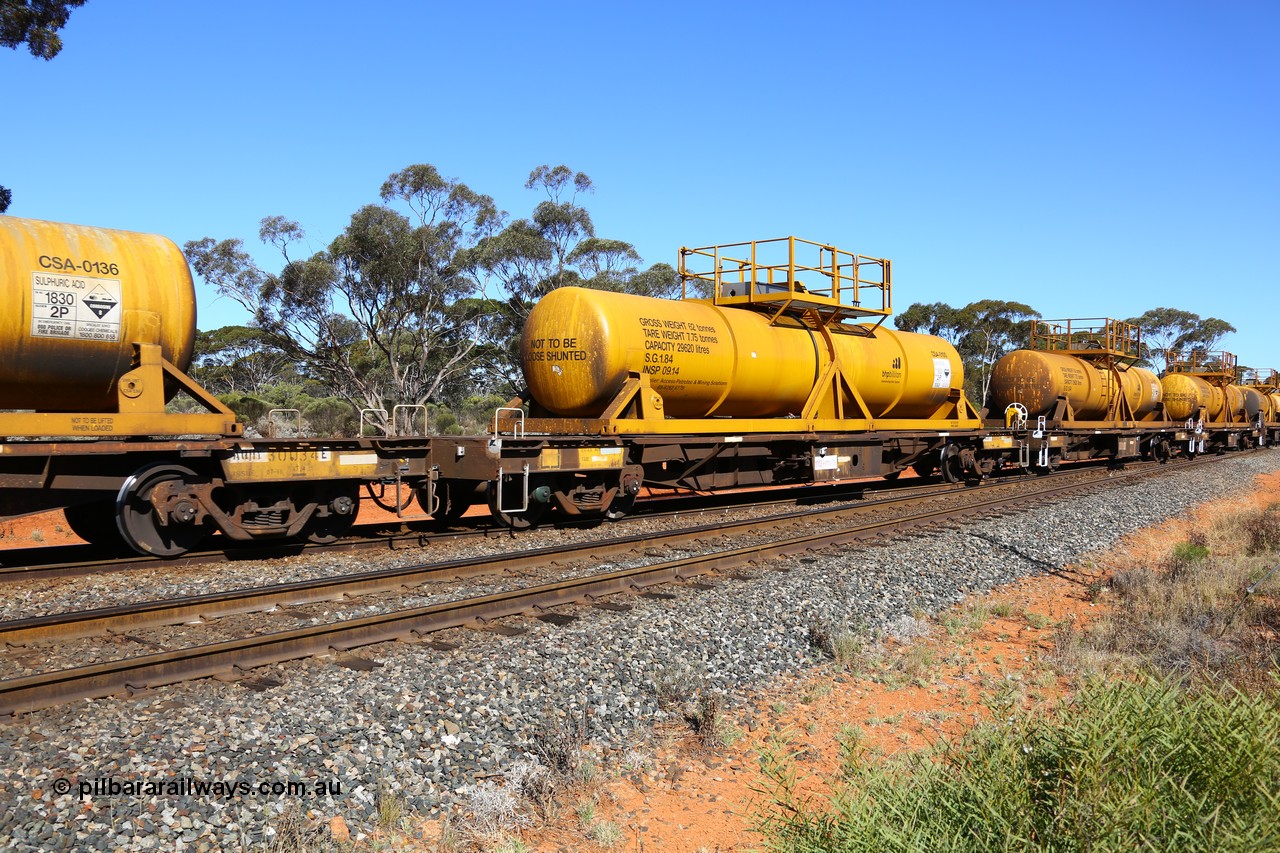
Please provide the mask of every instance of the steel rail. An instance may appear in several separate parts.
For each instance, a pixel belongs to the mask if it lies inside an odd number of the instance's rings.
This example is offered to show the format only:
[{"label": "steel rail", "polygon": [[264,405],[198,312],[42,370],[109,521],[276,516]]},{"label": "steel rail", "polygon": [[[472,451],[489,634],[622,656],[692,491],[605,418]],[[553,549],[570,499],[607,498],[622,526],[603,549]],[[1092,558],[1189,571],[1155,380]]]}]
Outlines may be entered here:
[{"label": "steel rail", "polygon": [[1018,501],[1051,497],[1103,482],[1117,483],[1116,477],[1102,480],[1056,484],[1029,493],[989,496],[960,508],[948,508],[873,522],[855,527],[790,537],[774,542],[692,556],[666,562],[476,597],[287,631],[0,681],[0,714],[16,714],[77,700],[97,698],[205,677],[237,677],[259,666],[392,640],[406,640],[438,631],[599,598],[787,555],[816,550],[937,519],[975,516]]},{"label": "steel rail", "polygon": [[609,558],[635,551],[641,547],[664,547],[773,527],[791,526],[800,521],[835,521],[896,505],[905,505],[954,492],[963,487],[937,488],[894,496],[853,506],[799,511],[760,518],[727,520],[659,533],[639,534],[567,546],[562,545],[434,563],[392,568],[182,597],[0,621],[0,646],[14,646],[40,641],[69,639],[219,617],[382,592],[411,589],[423,583],[497,573],[513,568],[536,568],[594,558]]},{"label": "steel rail", "polygon": [[[439,541],[507,536],[513,532],[509,528],[491,525],[460,529],[415,531],[350,538],[328,544],[299,542],[275,543],[268,541],[190,552],[170,559],[135,554],[111,558],[79,559],[44,563],[23,561],[42,558],[43,554],[71,550],[77,553],[88,553],[95,547],[89,544],[0,550],[0,583],[63,578],[140,569],[173,568],[298,556],[304,554],[352,552],[378,548],[393,550],[424,549]],[[651,496],[638,503],[633,513],[620,520],[624,524],[637,518],[658,519],[708,513],[744,505],[760,507],[798,505],[808,501],[835,501],[881,493],[898,496],[912,490],[926,490],[940,486],[936,481],[923,485],[898,486],[894,480],[869,479],[855,482],[755,488],[741,491]],[[431,520],[414,518],[362,524],[356,527],[374,530],[409,524],[432,524]],[[553,525],[558,529],[599,524],[600,518],[561,518]],[[1062,475],[1096,470],[1101,463],[1080,463]],[[762,501],[759,496],[785,490],[788,497]],[[1009,479],[1021,476],[1010,472]]]},{"label": "steel rail", "polygon": [[[139,569],[172,568],[297,556],[303,554],[350,552],[381,548],[389,550],[406,550],[428,548],[435,542],[511,535],[510,529],[497,526],[481,526],[459,530],[402,532],[385,535],[372,535],[328,544],[264,542],[242,546],[195,551],[170,559],[135,555],[104,559],[86,559],[61,562],[21,564],[26,557],[67,548],[82,552],[95,546],[85,544],[0,551],[0,583],[61,578]],[[936,483],[925,486],[889,486],[880,480],[862,483],[791,487],[789,497],[760,501],[761,491],[725,493],[693,497],[686,495],[653,497],[639,504],[633,514],[621,520],[623,524],[636,518],[657,519],[709,513],[737,506],[777,506],[796,505],[811,500],[834,501],[862,497],[877,492],[900,494],[910,489],[938,488]],[[406,520],[390,519],[359,526],[371,529],[384,529],[396,525],[432,522],[420,519]],[[599,524],[600,518],[574,519],[561,519],[555,527],[562,528]],[[663,508],[673,503],[681,508]],[[1,565],[15,560],[17,565]]]}]

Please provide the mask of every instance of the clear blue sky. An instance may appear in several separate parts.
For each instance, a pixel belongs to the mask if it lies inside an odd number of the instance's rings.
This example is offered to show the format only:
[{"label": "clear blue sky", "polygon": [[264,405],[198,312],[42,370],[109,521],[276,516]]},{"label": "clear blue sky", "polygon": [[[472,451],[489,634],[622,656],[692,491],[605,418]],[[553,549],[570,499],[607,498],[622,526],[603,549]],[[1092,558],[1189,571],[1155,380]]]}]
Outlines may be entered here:
[{"label": "clear blue sky", "polygon": [[[631,241],[648,263],[674,262],[678,247],[794,234],[895,261],[895,306],[992,298],[1026,302],[1049,318],[1135,315],[1166,305],[1225,319],[1240,329],[1223,343],[1251,367],[1280,367],[1275,288],[1279,284],[1280,2],[1130,2],[620,3],[236,2],[91,0],[72,14],[62,54],[48,63],[0,49],[6,125],[0,137],[0,183],[14,191],[13,215],[162,233],[180,243],[205,236],[256,241],[258,219],[274,213],[300,221],[317,250],[326,245],[393,171],[423,161],[489,195],[514,216],[526,215],[538,199],[522,185],[533,166],[563,163],[589,174],[598,188],[586,201],[601,235]],[[235,305],[200,287],[201,328],[243,320]]]}]

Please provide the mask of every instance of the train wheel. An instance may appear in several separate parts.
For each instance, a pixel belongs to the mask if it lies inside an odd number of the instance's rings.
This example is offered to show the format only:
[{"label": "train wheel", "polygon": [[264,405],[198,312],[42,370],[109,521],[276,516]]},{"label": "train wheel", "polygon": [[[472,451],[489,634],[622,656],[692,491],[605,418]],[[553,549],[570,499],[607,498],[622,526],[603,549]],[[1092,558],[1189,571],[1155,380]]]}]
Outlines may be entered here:
[{"label": "train wheel", "polygon": [[326,515],[313,514],[304,528],[303,535],[307,541],[316,544],[329,544],[342,538],[348,534],[355,522],[359,505],[359,486],[355,483],[337,485],[325,497],[324,506],[328,511]]},{"label": "train wheel", "polygon": [[527,508],[523,511],[517,512],[510,509],[512,502],[510,495],[504,495],[504,501],[509,508],[505,509],[498,507],[498,491],[493,483],[487,483],[486,488],[486,496],[492,518],[497,524],[516,530],[528,529],[538,525],[549,508],[549,502],[535,500],[531,496],[527,503]]},{"label": "train wheel", "polygon": [[1161,464],[1166,464],[1170,458],[1170,449],[1167,442],[1163,440],[1157,440],[1152,444],[1151,451],[1151,457]]},{"label": "train wheel", "polygon": [[965,475],[960,447],[953,444],[946,444],[941,450],[939,456],[939,469],[944,480],[951,483],[960,483],[965,482]]},{"label": "train wheel", "polygon": [[64,508],[64,513],[69,527],[77,536],[94,545],[119,547],[122,543],[119,527],[116,520],[115,499],[106,499]]},{"label": "train wheel", "polygon": [[[606,492],[606,504],[604,512],[605,518],[611,521],[617,521],[629,514],[633,509],[643,484],[643,474],[641,469],[637,468],[633,472],[623,474],[616,490],[611,489]],[[611,498],[607,497],[611,493]]]},{"label": "train wheel", "polygon": [[163,496],[156,491],[169,486],[193,482],[197,478],[194,472],[182,466],[157,464],[144,467],[129,477],[122,486],[115,502],[118,529],[126,544],[142,554],[163,557],[174,557],[185,553],[204,539],[209,531],[195,522],[199,509],[193,499],[181,497],[156,503]]}]

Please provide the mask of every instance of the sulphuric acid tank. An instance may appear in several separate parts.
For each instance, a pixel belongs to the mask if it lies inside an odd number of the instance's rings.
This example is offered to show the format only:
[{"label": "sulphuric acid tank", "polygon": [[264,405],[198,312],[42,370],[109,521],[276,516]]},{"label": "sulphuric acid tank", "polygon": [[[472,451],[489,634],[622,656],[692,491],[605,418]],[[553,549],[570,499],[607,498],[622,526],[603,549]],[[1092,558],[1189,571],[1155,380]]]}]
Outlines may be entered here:
[{"label": "sulphuric acid tank", "polygon": [[1224,386],[1214,385],[1198,375],[1183,373],[1170,373],[1162,379],[1168,416],[1173,420],[1185,420],[1194,416],[1203,408],[1208,422],[1238,422],[1242,420],[1255,421],[1265,404],[1263,395],[1254,389],[1232,384]]},{"label": "sulphuric acid tank", "polygon": [[1211,384],[1201,377],[1183,373],[1173,373],[1165,376],[1162,380],[1166,403],[1166,412],[1171,420],[1186,420],[1204,408],[1208,421],[1218,420],[1224,408],[1225,396],[1221,387]]},{"label": "sulphuric acid tank", "polygon": [[1245,417],[1251,422],[1256,423],[1261,413],[1266,420],[1270,402],[1267,396],[1255,388],[1248,386],[1232,386],[1239,387],[1242,397],[1242,407]]},{"label": "sulphuric acid tank", "polygon": [[[682,418],[720,417],[765,418],[800,414],[815,384],[831,361],[821,333],[790,320],[771,325],[765,315],[749,310],[719,307],[700,300],[675,301],[565,286],[550,293],[536,305],[526,323],[521,345],[522,368],[533,400],[552,413],[563,417],[596,417],[622,387],[630,370],[647,372],[652,387],[663,397],[666,416]],[[955,348],[940,338],[879,328],[866,334],[832,333],[841,368],[877,418],[922,418],[933,414],[963,382],[962,366]]]},{"label": "sulphuric acid tank", "polygon": [[1273,423],[1280,422],[1280,392],[1272,391],[1263,394],[1264,404],[1264,418],[1267,423]]},{"label": "sulphuric acid tank", "polygon": [[1063,353],[1023,349],[1006,354],[994,366],[988,393],[988,410],[995,417],[1015,402],[1026,407],[1030,418],[1048,415],[1054,410],[1059,397],[1065,397],[1074,411],[1077,420],[1099,420],[1105,418],[1118,394],[1123,394],[1136,419],[1142,419],[1156,410],[1163,398],[1160,379],[1150,370],[1132,366],[1119,370],[1119,384],[1110,369],[1098,366],[1089,360]]},{"label": "sulphuric acid tank", "polygon": [[0,216],[0,409],[32,409],[45,412],[103,412],[113,409],[117,399],[115,387],[119,377],[131,369],[135,342],[160,344],[163,357],[184,371],[190,363],[194,343],[196,315],[194,286],[186,260],[173,242],[162,236]]}]

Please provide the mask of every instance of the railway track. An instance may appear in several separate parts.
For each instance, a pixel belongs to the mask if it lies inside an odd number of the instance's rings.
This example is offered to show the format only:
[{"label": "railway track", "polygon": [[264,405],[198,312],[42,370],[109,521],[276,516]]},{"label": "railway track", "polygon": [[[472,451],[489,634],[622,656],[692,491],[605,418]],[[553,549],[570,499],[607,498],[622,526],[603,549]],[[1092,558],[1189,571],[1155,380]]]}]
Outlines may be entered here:
[{"label": "railway track", "polygon": [[[467,525],[448,529],[411,529],[410,525],[428,525],[432,522],[391,520],[363,525],[364,533],[330,544],[300,544],[212,547],[169,559],[139,555],[105,556],[92,545],[79,545],[0,550],[0,584],[30,580],[44,580],[141,569],[180,568],[220,563],[283,558],[307,554],[426,549],[441,542],[511,536],[511,529],[495,526],[487,516],[462,521]],[[786,489],[786,497],[761,501],[760,491],[706,495],[655,497],[639,505],[634,514],[614,523],[624,525],[633,518],[662,519],[710,513],[737,506],[770,507],[802,506],[808,503],[863,499],[882,494],[901,494],[939,488],[936,484],[903,487],[882,480],[848,485],[817,486]],[[599,519],[578,520],[568,519],[557,525],[562,528],[600,525]]]},{"label": "railway track", "polygon": [[[542,613],[566,605],[595,603],[598,599],[722,572],[944,520],[988,514],[1103,483],[1113,484],[1155,473],[1159,465],[1112,473],[1075,471],[1035,480],[1020,480],[957,492],[964,500],[938,501],[945,495],[923,493],[868,505],[810,510],[738,522],[719,522],[659,535],[623,537],[608,542],[381,571],[355,575],[0,623],[0,638],[9,646],[202,619],[300,603],[410,587],[431,580],[500,571],[517,563],[521,569],[678,545],[709,538],[760,537],[758,542],[659,562],[358,618],[0,681],[0,713],[12,714],[80,699],[104,697],[202,677],[238,677],[257,666],[391,640],[419,638],[441,630],[476,624],[524,613]],[[890,507],[902,510],[887,518],[867,518]],[[808,532],[794,532],[801,524]]]}]

